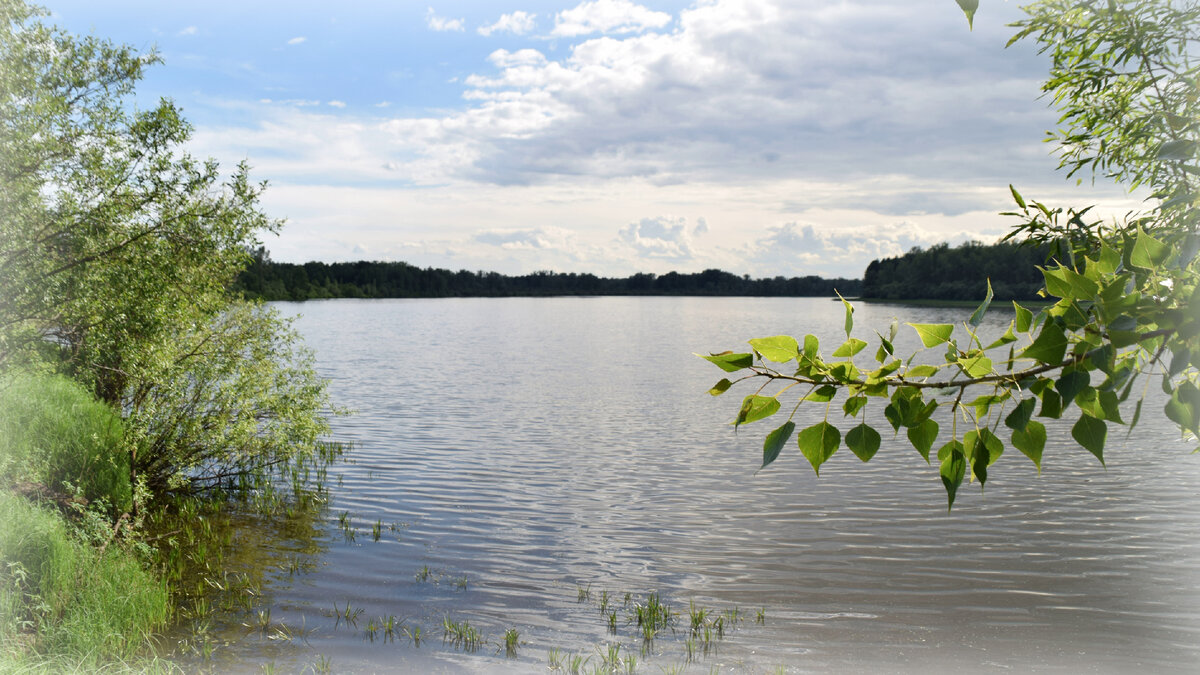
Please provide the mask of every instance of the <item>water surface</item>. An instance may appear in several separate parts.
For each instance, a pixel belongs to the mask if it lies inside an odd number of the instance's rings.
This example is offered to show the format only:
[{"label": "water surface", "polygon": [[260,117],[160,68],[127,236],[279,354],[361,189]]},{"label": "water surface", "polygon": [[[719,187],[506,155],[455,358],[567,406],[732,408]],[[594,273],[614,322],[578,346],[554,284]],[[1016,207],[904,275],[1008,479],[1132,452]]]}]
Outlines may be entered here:
[{"label": "water surface", "polygon": [[[621,613],[617,635],[610,634],[596,606],[598,593],[659,593],[674,607],[738,608],[748,618],[690,667],[698,672],[847,671],[1042,670],[1052,672],[1194,671],[1200,667],[1200,461],[1159,413],[1147,414],[1131,441],[1112,429],[1107,469],[1067,440],[1069,426],[1051,426],[1043,475],[1011,448],[992,469],[986,492],[965,485],[951,514],[936,470],[888,432],[878,457],[864,466],[843,446],[817,477],[792,443],[773,467],[756,474],[768,421],[734,431],[728,423],[747,388],[714,399],[704,392],[724,374],[692,353],[743,347],[745,338],[783,333],[819,335],[827,355],[842,337],[842,305],[822,299],[696,298],[512,298],[280,303],[313,348],[336,401],[357,411],[335,423],[337,438],[353,442],[351,462],[334,468],[327,551],[313,572],[274,582],[268,599],[276,616],[307,631],[280,664],[298,668],[325,657],[336,671],[544,671],[549,648],[595,655],[598,646],[617,642],[637,654],[641,672],[658,672],[685,664],[683,634],[658,640],[641,654],[641,638]],[[969,310],[860,305],[855,335],[870,336],[899,314],[912,321],[961,321]],[[442,617],[471,621],[491,643],[473,654],[441,642]],[[368,618],[390,614],[424,630],[425,641],[372,639],[363,629]],[[506,659],[495,644],[512,627],[523,640],[516,659]],[[356,627],[335,620],[332,607],[348,603],[363,610]],[[239,646],[247,669],[257,670],[255,639],[251,634]],[[806,406],[796,417],[800,428],[819,420],[821,406]],[[1001,331],[1011,315],[993,311],[988,329]],[[337,517],[348,511],[354,540],[344,537]],[[899,348],[917,346],[906,328]],[[578,590],[590,586],[592,597],[580,603]],[[370,532],[376,522],[384,527],[378,542]]]}]

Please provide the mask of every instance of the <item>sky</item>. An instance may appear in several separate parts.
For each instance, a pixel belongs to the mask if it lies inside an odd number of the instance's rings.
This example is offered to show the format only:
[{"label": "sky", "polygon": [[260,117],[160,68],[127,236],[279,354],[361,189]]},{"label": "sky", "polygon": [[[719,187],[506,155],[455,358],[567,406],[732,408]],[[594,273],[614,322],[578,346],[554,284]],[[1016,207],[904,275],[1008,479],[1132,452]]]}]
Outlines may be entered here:
[{"label": "sky", "polygon": [[1115,214],[1137,209],[1141,201],[1106,180],[1067,181],[1043,138],[1058,117],[1040,93],[1049,62],[1028,43],[1004,48],[1022,11],[1014,1],[982,0],[972,31],[953,0],[497,0],[472,2],[208,0],[201,2],[48,0],[49,21],[79,34],[95,34],[163,57],[139,86],[135,105],[148,109],[162,96],[176,101],[196,130],[186,150],[232,167],[244,159],[270,185],[262,201],[267,214],[288,221],[279,235],[263,237],[274,260],[289,261],[402,260],[416,265],[517,274],[545,270],[618,276],[716,268],[757,277],[817,275],[859,277],[870,260],[945,241],[995,241],[1011,227],[1009,183],[1027,197],[1062,206],[1100,205],[1094,213]]}]

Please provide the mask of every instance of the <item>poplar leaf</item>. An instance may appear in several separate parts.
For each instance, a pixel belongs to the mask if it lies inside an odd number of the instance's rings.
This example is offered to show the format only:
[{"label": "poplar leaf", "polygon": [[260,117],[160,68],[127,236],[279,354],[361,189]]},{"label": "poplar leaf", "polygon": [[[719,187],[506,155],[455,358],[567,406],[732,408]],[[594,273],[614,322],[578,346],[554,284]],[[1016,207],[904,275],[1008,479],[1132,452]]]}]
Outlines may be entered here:
[{"label": "poplar leaf", "polygon": [[823,385],[806,396],[804,400],[816,402],[829,402],[836,394],[836,388],[832,385]]},{"label": "poplar leaf", "polygon": [[734,423],[735,427],[742,424],[747,424],[768,417],[778,411],[780,407],[779,401],[773,397],[754,395],[750,395],[745,398]]},{"label": "poplar leaf", "polygon": [[730,380],[723,378],[712,387],[708,392],[711,396],[718,396],[725,392],[732,386],[732,382]]},{"label": "poplar leaf", "polygon": [[1062,398],[1062,408],[1065,409],[1074,401],[1075,397],[1089,385],[1090,378],[1086,372],[1077,371],[1073,371],[1068,373],[1064,373],[1055,383],[1055,388]]},{"label": "poplar leaf", "polygon": [[1135,267],[1146,269],[1152,269],[1163,263],[1170,254],[1170,247],[1139,229],[1130,258],[1130,264]]},{"label": "poplar leaf", "polygon": [[850,430],[846,436],[846,444],[857,457],[864,462],[868,462],[877,452],[881,444],[881,438],[879,433],[864,422]]},{"label": "poplar leaf", "polygon": [[1014,431],[1012,437],[1012,444],[1036,465],[1039,475],[1041,471],[1041,460],[1046,441],[1046,430],[1043,424],[1034,420],[1029,420],[1023,430]]},{"label": "poplar leaf", "polygon": [[698,355],[716,365],[726,372],[735,372],[753,365],[753,354],[747,353],[734,353],[730,351],[726,351],[719,354],[703,355]]},{"label": "poplar leaf", "polygon": [[987,281],[987,289],[985,299],[970,317],[968,323],[973,327],[978,327],[982,322],[984,315],[989,307],[993,297],[993,290],[991,286],[989,277]]},{"label": "poplar leaf", "polygon": [[795,338],[786,335],[750,339],[748,343],[760,354],[768,360],[778,363],[785,363],[799,356],[799,347]]},{"label": "poplar leaf", "polygon": [[1005,425],[1015,431],[1024,431],[1032,418],[1033,413],[1037,400],[1036,398],[1029,398],[1021,401],[1006,417],[1004,421]]},{"label": "poplar leaf", "polygon": [[793,432],[795,425],[791,420],[784,424],[767,435],[763,448],[763,461],[760,469],[766,467],[777,459],[782,449]]},{"label": "poplar leaf", "polygon": [[863,407],[867,406],[867,397],[863,395],[849,397],[843,404],[843,411],[847,416],[856,417]]},{"label": "poplar leaf", "polygon": [[845,311],[844,328],[846,336],[849,337],[851,333],[853,325],[853,317],[854,309],[851,304],[842,297],[840,293],[837,293],[838,297],[844,306]]},{"label": "poplar leaf", "polygon": [[948,496],[948,511],[952,509],[958,488],[961,484],[965,475],[966,463],[963,444],[955,440],[948,443],[939,450],[938,456],[940,460],[940,475]]},{"label": "poplar leaf", "polygon": [[926,378],[938,373],[938,368],[930,365],[918,365],[910,368],[905,371],[904,376],[907,378]]},{"label": "poplar leaf", "polygon": [[853,357],[869,344],[865,341],[857,338],[850,338],[837,349],[833,353],[833,357]]},{"label": "poplar leaf", "polygon": [[1016,314],[1015,325],[1018,332],[1027,332],[1031,329],[1033,321],[1033,312],[1021,306],[1014,301],[1012,302]]},{"label": "poplar leaf", "polygon": [[1079,444],[1093,454],[1104,464],[1103,451],[1106,440],[1107,426],[1104,421],[1083,413],[1072,428],[1071,435]]},{"label": "poplar leaf", "polygon": [[930,462],[929,455],[934,442],[936,441],[939,429],[937,422],[931,419],[928,419],[919,424],[911,427],[907,431],[907,436],[910,442],[926,461],[928,463]]},{"label": "poplar leaf", "polygon": [[983,377],[989,374],[993,368],[993,363],[991,359],[981,354],[961,359],[958,362],[960,366],[969,377],[976,378]]},{"label": "poplar leaf", "polygon": [[820,466],[834,454],[840,445],[841,437],[838,429],[826,422],[822,422],[802,430],[797,437],[797,443],[802,453],[811,463],[818,476]]},{"label": "poplar leaf", "polygon": [[930,348],[945,343],[949,341],[954,328],[953,324],[917,324],[909,323],[917,332],[926,348]]},{"label": "poplar leaf", "polygon": [[1010,323],[1005,333],[999,338],[987,346],[984,350],[990,350],[994,348],[1015,342],[1017,339],[1014,333],[1012,321]]},{"label": "poplar leaf", "polygon": [[1020,353],[1021,358],[1033,359],[1048,364],[1058,364],[1062,362],[1067,346],[1067,338],[1062,328],[1048,321],[1034,342]]}]

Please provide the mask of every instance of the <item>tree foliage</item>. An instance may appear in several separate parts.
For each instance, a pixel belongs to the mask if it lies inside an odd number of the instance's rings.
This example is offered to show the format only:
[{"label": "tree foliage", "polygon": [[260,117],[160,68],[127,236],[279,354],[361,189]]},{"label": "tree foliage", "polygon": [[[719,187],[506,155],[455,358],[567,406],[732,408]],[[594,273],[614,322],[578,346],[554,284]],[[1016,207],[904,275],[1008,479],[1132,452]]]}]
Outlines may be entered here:
[{"label": "tree foliage", "polygon": [[[916,247],[901,256],[872,261],[865,270],[860,293],[865,298],[892,300],[906,299],[977,300],[980,288],[991,282],[995,300],[1036,300],[1043,285],[1043,277],[1038,268],[1047,260],[1048,246],[1025,245],[1010,241],[987,245],[971,240],[956,247],[943,243],[924,249]],[[847,296],[853,292],[840,288]]]},{"label": "tree foliage", "polygon": [[269,300],[303,300],[323,298],[497,297],[579,295],[693,295],[716,296],[816,296],[833,297],[835,288],[856,295],[861,287],[861,281],[850,279],[826,279],[815,276],[786,278],[752,279],[716,269],[693,273],[670,272],[662,275],[640,273],[624,278],[608,278],[586,273],[561,273],[542,271],[512,276],[491,272],[421,268],[402,262],[363,261],[339,263],[310,262],[302,264],[275,262],[261,250],[255,252],[255,259],[238,277],[236,288],[248,297]]},{"label": "tree foliage", "polygon": [[[980,307],[961,325],[909,323],[924,349],[904,357],[893,347],[900,325],[873,337],[876,348],[853,334],[853,307],[845,302],[845,340],[826,358],[815,335],[750,339],[751,350],[703,357],[740,378],[723,380],[709,392],[716,395],[747,379],[763,385],[744,399],[735,424],[765,419],[780,410],[785,393],[798,391],[791,415],[803,404],[824,404],[826,419],[795,434],[800,450],[816,470],[842,445],[842,434],[830,419],[837,403],[850,427],[844,443],[865,462],[879,449],[878,432],[867,425],[864,409],[881,405],[888,424],[932,464],[935,460],[951,506],[962,483],[969,478],[985,484],[989,468],[1010,445],[1040,467],[1048,433],[1040,418],[1073,420],[1070,437],[1102,463],[1109,433],[1119,426],[1132,430],[1140,421],[1147,391],[1143,379],[1157,377],[1167,400],[1163,413],[1193,440],[1200,431],[1200,298],[1196,297],[1200,178],[1200,69],[1188,49],[1195,46],[1200,22],[1200,3],[1153,0],[1044,0],[1029,5],[1012,41],[1033,39],[1052,62],[1043,90],[1061,113],[1058,128],[1048,134],[1069,176],[1102,176],[1149,192],[1145,210],[1108,223],[1089,217],[1090,208],[1065,210],[1027,199],[1012,187],[1017,223],[1007,237],[1049,247],[1050,257],[1042,268],[1042,295],[1054,304],[1036,312],[1013,302],[1014,316],[1004,333],[986,344],[977,331],[994,297],[990,285]],[[764,467],[776,458],[796,427],[790,418],[764,442]]]},{"label": "tree foliage", "polygon": [[264,215],[257,202],[265,185],[252,182],[245,164],[224,178],[215,160],[199,160],[180,150],[192,132],[178,108],[167,99],[146,110],[135,109],[130,98],[145,68],[159,59],[94,37],[76,37],[39,22],[38,12],[16,0],[0,0],[0,367],[50,367],[68,373],[125,416],[133,468],[159,489],[263,466],[309,447],[325,427],[319,412],[325,407],[324,389],[288,326],[266,307],[235,302],[228,290],[264,231],[274,231],[280,224]]}]

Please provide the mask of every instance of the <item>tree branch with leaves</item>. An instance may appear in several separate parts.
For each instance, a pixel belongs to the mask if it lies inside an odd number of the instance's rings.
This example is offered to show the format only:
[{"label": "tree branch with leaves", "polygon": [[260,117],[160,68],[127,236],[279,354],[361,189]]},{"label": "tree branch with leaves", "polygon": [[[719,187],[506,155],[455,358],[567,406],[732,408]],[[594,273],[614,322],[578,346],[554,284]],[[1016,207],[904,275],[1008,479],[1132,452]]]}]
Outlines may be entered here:
[{"label": "tree branch with leaves", "polygon": [[[1193,55],[1200,29],[1200,2],[1151,0],[1044,0],[1028,5],[1010,43],[1033,39],[1052,64],[1042,91],[1061,113],[1058,128],[1048,133],[1068,177],[1106,177],[1149,193],[1146,210],[1109,223],[1089,217],[1091,207],[1065,210],[1026,199],[1010,185],[1016,209],[1006,214],[1019,220],[1005,238],[1049,247],[1041,293],[1051,304],[1036,311],[1013,302],[1014,316],[1003,335],[985,344],[978,331],[993,298],[989,283],[984,300],[962,325],[909,323],[924,348],[905,357],[893,347],[901,326],[895,321],[885,335],[876,332],[873,359],[861,357],[871,343],[853,334],[853,306],[845,300],[845,340],[826,358],[816,337],[773,336],[749,340],[751,351],[728,351],[703,357],[739,379],[722,379],[708,393],[718,396],[740,382],[761,382],[757,391],[745,397],[734,422],[738,426],[775,416],[795,389],[799,392],[787,421],[766,435],[762,467],[776,460],[794,433],[801,452],[817,471],[844,444],[863,461],[869,461],[882,446],[881,434],[869,425],[864,410],[872,400],[881,401],[888,424],[930,462],[936,458],[950,507],[965,479],[987,482],[988,469],[1010,444],[1040,468],[1048,431],[1039,419],[1072,419],[1071,438],[1102,462],[1112,424],[1132,430],[1141,420],[1147,390],[1134,384],[1156,375],[1167,400],[1162,413],[1194,441],[1200,430],[1200,300],[1197,296],[1200,211],[1200,69]],[[796,433],[793,418],[802,405],[825,405],[825,419]],[[844,436],[831,420],[835,403],[852,426]],[[971,19],[979,3],[958,1]]]}]

